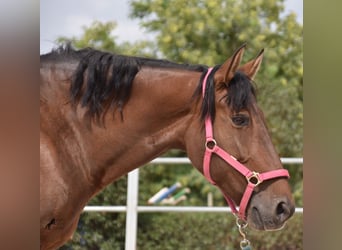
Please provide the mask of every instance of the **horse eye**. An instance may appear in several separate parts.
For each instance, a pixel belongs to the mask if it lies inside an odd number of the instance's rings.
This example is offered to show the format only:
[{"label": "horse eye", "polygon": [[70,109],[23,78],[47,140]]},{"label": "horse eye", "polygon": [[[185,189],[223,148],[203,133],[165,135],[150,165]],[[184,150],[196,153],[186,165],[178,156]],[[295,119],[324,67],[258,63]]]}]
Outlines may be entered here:
[{"label": "horse eye", "polygon": [[249,117],[245,115],[241,114],[237,114],[232,117],[232,121],[234,124],[235,125],[240,127],[245,126],[247,126],[249,123]]}]

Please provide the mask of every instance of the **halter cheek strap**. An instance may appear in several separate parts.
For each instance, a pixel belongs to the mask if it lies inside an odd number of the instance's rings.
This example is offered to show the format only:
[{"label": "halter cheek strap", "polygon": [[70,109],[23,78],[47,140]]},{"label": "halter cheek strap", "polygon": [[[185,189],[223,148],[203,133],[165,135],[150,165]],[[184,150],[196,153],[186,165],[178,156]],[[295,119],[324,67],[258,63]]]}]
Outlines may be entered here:
[{"label": "halter cheek strap", "polygon": [[[289,172],[285,169],[277,169],[262,173],[255,172],[250,170],[245,166],[238,161],[232,156],[227,152],[217,145],[217,143],[213,135],[213,130],[212,121],[208,115],[205,120],[205,131],[206,135],[205,150],[203,162],[203,172],[205,177],[211,184],[216,185],[216,184],[211,177],[210,170],[210,163],[212,154],[216,154],[226,162],[232,167],[239,172],[245,177],[247,182],[247,186],[240,202],[240,207],[238,212],[235,202],[221,190],[228,204],[231,208],[233,213],[237,215],[241,220],[246,220],[246,209],[249,202],[253,193],[255,187],[262,183],[263,181],[276,178],[283,177],[289,178]],[[202,92],[204,99],[206,85],[208,77],[212,71],[213,68],[209,68],[207,73],[203,81]]]}]

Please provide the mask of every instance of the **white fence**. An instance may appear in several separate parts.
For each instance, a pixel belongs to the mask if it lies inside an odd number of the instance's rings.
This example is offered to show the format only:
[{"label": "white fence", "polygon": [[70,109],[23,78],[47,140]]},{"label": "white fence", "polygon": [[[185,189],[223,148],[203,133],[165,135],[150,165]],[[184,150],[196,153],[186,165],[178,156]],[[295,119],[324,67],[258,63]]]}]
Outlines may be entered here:
[{"label": "white fence", "polygon": [[[136,250],[137,228],[137,218],[139,212],[231,212],[231,209],[229,207],[187,206],[138,206],[138,197],[139,175],[139,169],[135,169],[128,174],[127,198],[127,202],[126,206],[87,206],[84,208],[84,212],[126,212],[126,227],[125,250]],[[150,162],[150,164],[185,164],[183,163],[191,164],[189,158],[160,157]],[[281,158],[282,164],[303,164],[303,158]],[[303,208],[296,208],[295,213],[303,213]]]}]

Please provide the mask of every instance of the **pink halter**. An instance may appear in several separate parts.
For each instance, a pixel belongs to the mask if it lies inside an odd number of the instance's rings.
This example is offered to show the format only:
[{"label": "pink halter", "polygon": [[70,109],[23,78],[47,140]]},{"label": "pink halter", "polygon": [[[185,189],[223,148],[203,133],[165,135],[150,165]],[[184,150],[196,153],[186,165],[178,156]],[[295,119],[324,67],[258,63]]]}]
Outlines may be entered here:
[{"label": "pink halter", "polygon": [[[262,183],[263,181],[276,178],[283,177],[289,178],[289,172],[285,169],[278,169],[262,173],[251,171],[245,166],[235,159],[235,158],[218,146],[213,136],[213,130],[212,121],[208,115],[205,120],[206,143],[205,144],[206,149],[205,150],[203,162],[203,171],[204,175],[211,184],[216,185],[212,179],[210,173],[210,162],[212,154],[214,153],[220,157],[225,161],[232,167],[246,177],[247,182],[247,186],[241,200],[240,205],[240,211],[237,210],[235,202],[229,197],[222,192],[228,204],[231,208],[233,213],[243,220],[246,220],[246,209],[251,197],[255,187]],[[213,68],[209,68],[207,73],[203,81],[202,92],[204,99],[205,90],[208,78]]]}]

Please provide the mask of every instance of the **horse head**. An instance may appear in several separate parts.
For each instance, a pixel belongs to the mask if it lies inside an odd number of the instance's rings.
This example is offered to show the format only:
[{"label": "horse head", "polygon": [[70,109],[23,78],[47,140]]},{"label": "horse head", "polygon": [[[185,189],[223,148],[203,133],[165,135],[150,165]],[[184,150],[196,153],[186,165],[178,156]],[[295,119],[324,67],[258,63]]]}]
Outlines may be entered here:
[{"label": "horse head", "polygon": [[246,220],[254,228],[262,230],[273,230],[281,228],[294,212],[294,204],[287,178],[287,171],[283,169],[281,162],[273,144],[266,125],[263,113],[257,104],[253,79],[259,69],[263,56],[263,51],[254,59],[241,66],[240,63],[245,49],[245,45],[237,50],[224,64],[214,67],[202,81],[203,95],[202,107],[198,107],[191,124],[188,129],[185,141],[187,152],[195,167],[206,176],[209,181],[218,186],[230,204],[239,204],[243,212],[239,214],[241,218]]}]

